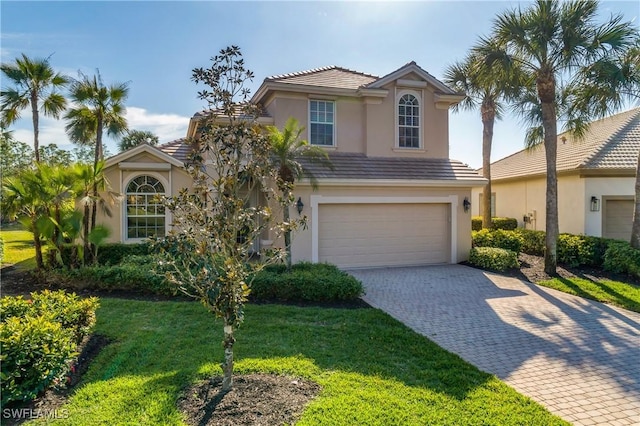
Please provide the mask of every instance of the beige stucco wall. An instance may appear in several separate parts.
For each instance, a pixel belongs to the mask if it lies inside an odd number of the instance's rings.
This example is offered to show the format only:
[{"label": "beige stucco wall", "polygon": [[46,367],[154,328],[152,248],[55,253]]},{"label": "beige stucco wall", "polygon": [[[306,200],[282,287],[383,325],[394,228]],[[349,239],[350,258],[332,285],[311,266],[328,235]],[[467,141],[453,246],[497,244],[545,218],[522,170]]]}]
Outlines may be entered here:
[{"label": "beige stucco wall", "polygon": [[[542,177],[504,182],[492,182],[492,191],[495,195],[496,217],[512,217],[518,220],[519,227],[537,230],[545,230],[546,224],[546,179]],[[558,179],[558,198],[559,226],[560,232],[566,233],[585,234],[585,223],[589,209],[588,202],[585,196],[585,180],[577,175],[561,175]],[[472,192],[472,215],[480,215],[479,197],[482,192],[481,188],[474,188]],[[532,221],[524,226],[523,217],[526,213],[532,217]]]},{"label": "beige stucco wall", "polygon": [[[358,197],[431,197],[438,199],[451,196],[455,198],[456,233],[454,242],[455,246],[455,262],[467,261],[471,243],[471,215],[463,211],[462,202],[465,197],[469,197],[471,192],[469,188],[429,188],[403,187],[367,187],[363,186],[355,187],[321,185],[320,190],[314,191],[308,186],[300,184],[295,189],[295,200],[300,197],[305,206],[303,212],[307,219],[307,228],[296,231],[293,237],[292,249],[294,262],[305,260],[311,261],[313,248],[312,231],[313,227],[312,195],[321,195],[325,197],[349,197],[355,201]],[[290,209],[291,217],[299,217],[294,205],[293,205]],[[282,241],[275,240],[275,245],[282,246]],[[281,211],[275,210],[276,217],[280,217]]]},{"label": "beige stucco wall", "polygon": [[[434,102],[433,87],[415,88],[402,86],[393,81],[384,88],[389,91],[385,98],[365,97],[326,96],[302,93],[275,92],[265,105],[267,112],[273,117],[275,126],[282,128],[289,117],[295,117],[306,129],[302,136],[309,140],[309,99],[330,100],[335,101],[335,146],[326,148],[330,151],[364,153],[370,156],[388,157],[401,156],[439,158],[448,158],[449,153],[448,130],[448,109],[437,109]],[[397,102],[404,93],[411,93],[420,100],[422,129],[420,149],[404,148],[397,148]],[[402,79],[418,78],[414,75],[408,75]]]},{"label": "beige stucco wall", "polygon": [[[587,235],[602,236],[603,215],[605,208],[603,198],[612,197],[635,197],[635,178],[631,177],[590,177],[585,179],[585,200],[587,212],[585,223],[585,232]],[[595,212],[589,212],[589,204],[592,196],[597,197],[600,201],[600,210]]]},{"label": "beige stucco wall", "polygon": [[[149,175],[158,179],[164,186],[168,196],[174,195],[178,193],[180,189],[191,187],[191,178],[183,169],[174,165],[168,170],[121,170],[117,164],[115,164],[105,169],[105,175],[110,185],[110,191],[114,192],[123,196],[125,192],[126,187],[131,180],[141,175]],[[138,240],[126,240],[124,218],[124,197],[110,207],[111,213],[111,218],[99,210],[97,223],[104,224],[110,229],[111,233],[107,242],[138,242]],[[166,164],[163,160],[147,153],[142,154],[126,159],[127,163],[134,163],[136,162]],[[167,224],[171,224],[171,218],[169,213],[167,219]],[[108,194],[102,194],[106,198]]]}]

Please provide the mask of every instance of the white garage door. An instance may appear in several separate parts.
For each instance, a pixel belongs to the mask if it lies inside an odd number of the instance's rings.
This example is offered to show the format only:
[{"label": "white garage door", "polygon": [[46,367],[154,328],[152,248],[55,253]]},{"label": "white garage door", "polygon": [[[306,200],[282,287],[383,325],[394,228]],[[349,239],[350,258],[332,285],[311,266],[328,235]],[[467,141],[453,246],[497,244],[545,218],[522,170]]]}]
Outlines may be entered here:
[{"label": "white garage door", "polygon": [[319,208],[318,239],[319,262],[328,262],[343,267],[394,266],[445,263],[450,263],[450,239],[449,204],[321,204]]},{"label": "white garage door", "polygon": [[610,238],[625,240],[630,240],[634,206],[633,200],[606,200],[605,211],[605,215],[603,225],[603,237]]}]

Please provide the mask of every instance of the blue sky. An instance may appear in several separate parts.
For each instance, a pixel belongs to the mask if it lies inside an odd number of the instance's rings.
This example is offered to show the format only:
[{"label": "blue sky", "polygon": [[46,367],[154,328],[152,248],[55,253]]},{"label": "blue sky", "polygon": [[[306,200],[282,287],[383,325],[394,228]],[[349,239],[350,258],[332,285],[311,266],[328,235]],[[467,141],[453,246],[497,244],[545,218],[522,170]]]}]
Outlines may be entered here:
[{"label": "blue sky", "polygon": [[[331,65],[335,65],[382,76],[413,60],[437,78],[441,78],[448,65],[462,58],[478,37],[489,33],[493,19],[500,11],[526,4],[514,1],[328,2],[55,2],[15,2],[3,0],[0,4],[1,23],[0,56],[3,63],[12,61],[23,52],[31,57],[49,57],[53,67],[75,78],[79,70],[90,75],[99,69],[105,83],[130,82],[127,116],[130,128],[155,132],[163,143],[185,135],[189,117],[205,105],[196,97],[197,87],[190,79],[193,67],[208,66],[210,57],[231,43],[241,47],[248,67],[255,73],[256,78],[251,87],[253,93],[267,76]],[[450,156],[474,167],[481,166],[481,123],[477,112],[450,114]],[[496,160],[523,148],[524,129],[517,118],[509,116],[496,124],[492,159]],[[613,13],[621,13],[638,27],[640,8],[638,1],[603,1],[600,8],[603,20]],[[62,120],[41,118],[41,143],[69,147]],[[32,139],[30,111],[24,111],[21,120],[11,127],[18,140],[30,143]],[[107,142],[111,152],[116,153],[115,140]]]}]

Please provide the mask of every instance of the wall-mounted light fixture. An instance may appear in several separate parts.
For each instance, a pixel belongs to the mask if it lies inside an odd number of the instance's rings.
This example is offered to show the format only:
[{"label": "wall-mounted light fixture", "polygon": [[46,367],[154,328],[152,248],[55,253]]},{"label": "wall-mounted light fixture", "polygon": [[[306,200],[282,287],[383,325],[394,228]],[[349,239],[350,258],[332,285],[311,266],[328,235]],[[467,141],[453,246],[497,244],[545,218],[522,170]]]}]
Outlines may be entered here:
[{"label": "wall-mounted light fixture", "polygon": [[463,201],[463,205],[464,211],[465,213],[469,212],[469,211],[471,207],[471,203],[468,198],[469,197],[465,197]]},{"label": "wall-mounted light fixture", "polygon": [[299,197],[296,203],[296,208],[299,214],[300,216],[302,212],[304,207],[304,203],[302,202],[301,197]]},{"label": "wall-mounted light fixture", "polygon": [[596,196],[592,196],[590,200],[590,211],[595,212],[599,211],[600,209],[600,201]]}]

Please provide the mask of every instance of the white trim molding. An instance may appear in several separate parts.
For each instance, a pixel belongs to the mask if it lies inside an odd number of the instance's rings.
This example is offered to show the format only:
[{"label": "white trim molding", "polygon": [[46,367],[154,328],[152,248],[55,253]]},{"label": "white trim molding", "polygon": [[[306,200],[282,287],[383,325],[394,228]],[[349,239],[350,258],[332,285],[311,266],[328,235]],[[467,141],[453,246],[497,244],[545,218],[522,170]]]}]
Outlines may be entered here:
[{"label": "white trim molding", "polygon": [[310,195],[312,243],[312,262],[316,263],[319,262],[319,205],[322,204],[450,204],[450,263],[454,264],[457,263],[457,222],[458,196],[454,195],[438,197],[413,197],[409,196],[405,197],[369,196],[332,196]]}]

